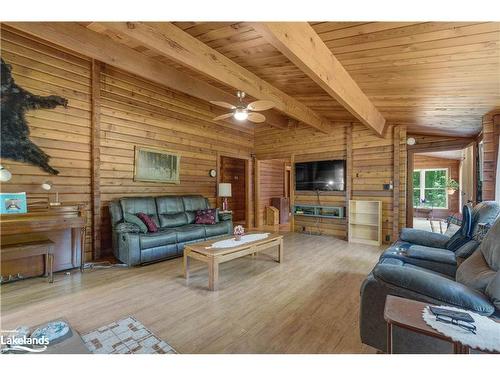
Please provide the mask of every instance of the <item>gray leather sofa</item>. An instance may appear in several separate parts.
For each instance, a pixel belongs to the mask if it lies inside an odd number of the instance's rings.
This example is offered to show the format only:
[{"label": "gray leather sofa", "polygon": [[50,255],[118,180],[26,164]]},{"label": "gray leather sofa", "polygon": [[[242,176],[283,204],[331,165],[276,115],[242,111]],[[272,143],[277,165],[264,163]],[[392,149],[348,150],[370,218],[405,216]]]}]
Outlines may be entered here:
[{"label": "gray leather sofa", "polygon": [[[185,244],[202,241],[232,233],[233,226],[231,216],[225,215],[217,215],[216,224],[210,225],[194,224],[196,211],[209,208],[209,201],[202,196],[161,196],[159,197],[131,197],[123,198],[111,202],[109,208],[111,217],[113,249],[114,256],[122,262],[132,266],[182,256]],[[138,233],[133,227],[124,223],[124,213],[136,214],[140,212],[147,214],[155,223],[159,229],[157,233]]]},{"label": "gray leather sofa", "polygon": [[[477,250],[458,267],[455,278],[450,276],[405,262],[405,258],[382,258],[361,286],[360,331],[362,342],[386,353],[386,323],[383,317],[384,306],[387,295],[393,295],[425,302],[432,304],[453,306],[473,311],[483,315],[500,318],[500,219],[497,219]],[[394,327],[393,336],[395,353],[451,353],[452,349],[450,344],[440,340],[417,334],[401,328]]]},{"label": "gray leather sofa", "polygon": [[492,224],[500,214],[500,203],[493,201],[486,201],[478,204],[470,211],[469,206],[464,206],[463,214],[464,218],[461,228],[451,237],[444,234],[435,233],[411,228],[407,228],[403,229],[399,239],[381,255],[381,259],[388,258],[398,259],[408,264],[411,264],[454,277],[458,266],[458,260],[466,260],[477,248],[480,244],[475,238],[480,223]]}]

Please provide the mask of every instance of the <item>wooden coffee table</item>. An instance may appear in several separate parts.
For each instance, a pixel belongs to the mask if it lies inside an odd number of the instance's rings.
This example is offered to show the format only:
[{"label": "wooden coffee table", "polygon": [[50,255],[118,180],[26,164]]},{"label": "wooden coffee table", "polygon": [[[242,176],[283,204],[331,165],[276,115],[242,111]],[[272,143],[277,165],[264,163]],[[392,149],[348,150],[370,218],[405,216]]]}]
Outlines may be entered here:
[{"label": "wooden coffee table", "polygon": [[187,281],[189,278],[189,258],[193,258],[199,260],[208,264],[208,288],[213,291],[217,289],[219,269],[219,264],[249,255],[253,255],[261,251],[274,247],[278,247],[278,253],[277,262],[283,262],[283,236],[277,233],[271,233],[267,238],[242,244],[238,246],[229,248],[222,248],[216,249],[214,248],[206,249],[219,240],[234,238],[233,236],[229,236],[212,240],[186,245],[184,249],[184,275]]}]

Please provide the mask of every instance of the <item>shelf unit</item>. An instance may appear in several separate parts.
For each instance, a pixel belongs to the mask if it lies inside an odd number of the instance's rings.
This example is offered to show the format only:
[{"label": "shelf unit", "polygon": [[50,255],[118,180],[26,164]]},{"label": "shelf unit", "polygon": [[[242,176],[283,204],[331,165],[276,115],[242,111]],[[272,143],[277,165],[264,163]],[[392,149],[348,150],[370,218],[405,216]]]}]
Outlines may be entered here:
[{"label": "shelf unit", "polygon": [[317,217],[320,218],[344,218],[344,207],[336,206],[309,205],[295,205],[293,208],[293,214],[296,216]]},{"label": "shelf unit", "polygon": [[382,201],[372,201],[350,200],[349,203],[348,237],[350,243],[351,242],[374,245],[381,245],[382,241]]}]

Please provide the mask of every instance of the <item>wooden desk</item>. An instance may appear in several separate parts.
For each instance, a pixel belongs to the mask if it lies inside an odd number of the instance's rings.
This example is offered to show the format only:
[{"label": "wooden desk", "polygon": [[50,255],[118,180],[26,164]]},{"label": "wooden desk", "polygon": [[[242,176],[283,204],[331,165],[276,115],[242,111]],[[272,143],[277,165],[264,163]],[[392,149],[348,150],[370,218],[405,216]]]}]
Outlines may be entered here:
[{"label": "wooden desk", "polygon": [[[43,210],[30,212],[26,214],[10,214],[0,215],[1,243],[5,240],[5,236],[42,233],[54,243],[54,272],[79,267],[83,270],[85,241],[86,218],[83,204],[66,204]],[[44,273],[44,264],[42,256],[13,260],[1,261],[1,274],[5,276],[20,274],[26,277],[38,276]]]},{"label": "wooden desk", "polygon": [[393,354],[392,331],[393,325],[415,332],[449,342],[453,345],[454,354],[469,354],[469,347],[459,342],[454,341],[431,327],[423,320],[422,315],[423,309],[430,304],[403,298],[389,295],[386,300],[384,314],[384,318],[387,323],[387,349],[389,354]]}]

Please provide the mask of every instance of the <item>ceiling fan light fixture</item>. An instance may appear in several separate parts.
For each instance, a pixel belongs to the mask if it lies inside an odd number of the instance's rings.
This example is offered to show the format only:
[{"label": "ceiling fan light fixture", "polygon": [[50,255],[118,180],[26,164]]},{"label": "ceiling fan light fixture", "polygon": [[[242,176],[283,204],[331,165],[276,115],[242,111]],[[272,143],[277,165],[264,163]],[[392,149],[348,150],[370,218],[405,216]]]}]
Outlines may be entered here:
[{"label": "ceiling fan light fixture", "polygon": [[239,121],[243,121],[247,119],[248,117],[248,113],[246,109],[243,109],[239,108],[235,110],[234,115],[233,115],[235,119]]}]

